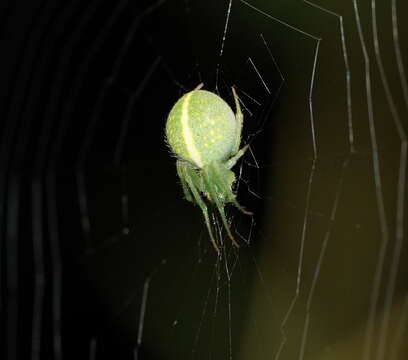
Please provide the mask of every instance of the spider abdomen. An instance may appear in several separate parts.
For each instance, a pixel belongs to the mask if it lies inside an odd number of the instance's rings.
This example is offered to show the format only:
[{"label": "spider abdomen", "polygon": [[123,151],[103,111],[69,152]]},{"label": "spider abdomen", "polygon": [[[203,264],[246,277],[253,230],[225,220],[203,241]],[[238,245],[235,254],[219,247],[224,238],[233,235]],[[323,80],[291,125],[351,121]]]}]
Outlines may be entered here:
[{"label": "spider abdomen", "polygon": [[236,142],[237,132],[237,122],[234,114],[228,104],[218,96],[210,92],[203,90],[194,90],[181,97],[173,107],[168,116],[166,127],[166,134],[167,140],[173,152],[179,157],[200,168],[212,162],[222,162],[229,158]]}]

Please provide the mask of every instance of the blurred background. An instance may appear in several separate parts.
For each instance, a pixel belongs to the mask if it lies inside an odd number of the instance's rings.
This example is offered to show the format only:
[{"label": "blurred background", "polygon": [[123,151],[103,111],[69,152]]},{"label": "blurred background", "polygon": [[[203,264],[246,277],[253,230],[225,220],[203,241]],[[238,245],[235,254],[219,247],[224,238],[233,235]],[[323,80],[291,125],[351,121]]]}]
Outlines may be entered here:
[{"label": "blurred background", "polygon": [[[165,1],[40,0],[36,1],[3,1],[0,5],[1,76],[0,191],[0,357],[6,359],[282,359],[404,359],[408,356],[407,219],[407,142],[408,88],[406,75],[408,30],[404,16],[408,10],[405,2],[365,0],[310,2],[297,0]],[[231,87],[235,85],[244,111],[243,143],[250,143],[250,150],[234,169],[239,202],[255,213],[249,218],[231,207],[226,210],[241,248],[233,249],[216,216],[212,220],[223,252],[219,258],[213,250],[199,208],[184,200],[173,157],[163,140],[166,116],[177,99],[203,81],[205,89],[217,93],[234,108]]]}]

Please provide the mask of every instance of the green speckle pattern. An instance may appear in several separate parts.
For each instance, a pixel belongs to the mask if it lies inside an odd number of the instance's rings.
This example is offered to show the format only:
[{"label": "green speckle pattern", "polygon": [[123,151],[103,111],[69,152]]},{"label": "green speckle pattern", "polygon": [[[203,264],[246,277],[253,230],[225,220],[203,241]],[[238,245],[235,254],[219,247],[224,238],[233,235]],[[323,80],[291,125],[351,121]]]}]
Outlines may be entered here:
[{"label": "green speckle pattern", "polygon": [[[170,112],[167,120],[166,129],[166,134],[167,140],[171,148],[176,155],[198,167],[202,167],[214,161],[223,162],[231,156],[237,134],[237,122],[234,114],[228,104],[221,98],[215,94],[204,90],[195,90],[186,94],[177,101]],[[201,164],[196,163],[197,158],[191,148],[195,148],[195,153],[201,160]],[[185,136],[186,132],[185,125],[191,135],[190,140]],[[184,107],[185,118],[183,120],[183,105]]]}]

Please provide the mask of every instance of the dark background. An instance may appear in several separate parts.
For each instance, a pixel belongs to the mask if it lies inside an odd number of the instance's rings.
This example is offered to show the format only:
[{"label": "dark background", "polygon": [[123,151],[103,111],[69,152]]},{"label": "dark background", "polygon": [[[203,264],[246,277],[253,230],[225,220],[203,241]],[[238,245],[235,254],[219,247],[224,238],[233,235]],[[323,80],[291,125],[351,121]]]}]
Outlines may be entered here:
[{"label": "dark background", "polygon": [[[407,99],[403,90],[407,80],[398,65],[407,66],[406,4],[398,3],[398,27],[393,23],[391,2],[377,2],[377,17],[373,17],[370,1],[357,1],[367,55],[362,50],[353,2],[332,1],[323,5],[343,17],[348,64],[345,68],[339,17],[300,1],[251,1],[260,13],[241,1],[233,0],[225,41],[223,35],[229,1],[3,1],[0,5],[1,76],[0,223],[1,232],[0,357],[7,359],[113,359],[176,359],[185,358],[298,359],[404,359],[408,351],[399,340],[407,337],[408,309],[407,285],[406,170]],[[251,144],[251,151],[235,169],[239,176],[239,201],[256,214],[251,220],[229,208],[229,215],[242,245],[238,253],[226,242],[222,258],[217,258],[208,239],[199,210],[183,200],[172,157],[164,141],[164,124],[170,108],[181,95],[202,83],[232,105],[231,86],[236,86],[245,109],[243,142]],[[379,43],[387,85],[382,77],[375,51],[373,20],[377,20]],[[400,57],[392,36],[396,29],[399,35]],[[351,80],[351,93],[347,94],[347,74]]]}]

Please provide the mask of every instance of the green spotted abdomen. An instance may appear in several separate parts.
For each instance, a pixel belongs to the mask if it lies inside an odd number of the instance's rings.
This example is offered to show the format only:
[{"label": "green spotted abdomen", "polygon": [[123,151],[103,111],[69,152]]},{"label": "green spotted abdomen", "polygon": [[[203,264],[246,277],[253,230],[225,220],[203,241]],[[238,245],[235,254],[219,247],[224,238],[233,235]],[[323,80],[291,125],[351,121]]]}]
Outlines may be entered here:
[{"label": "green spotted abdomen", "polygon": [[237,133],[237,123],[234,115],[228,104],[218,96],[210,92],[203,90],[196,90],[186,94],[178,100],[170,112],[167,120],[166,129],[166,135],[168,143],[175,154],[179,157],[187,161],[200,168],[209,163],[215,161],[221,162],[230,157],[235,144]]}]

